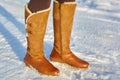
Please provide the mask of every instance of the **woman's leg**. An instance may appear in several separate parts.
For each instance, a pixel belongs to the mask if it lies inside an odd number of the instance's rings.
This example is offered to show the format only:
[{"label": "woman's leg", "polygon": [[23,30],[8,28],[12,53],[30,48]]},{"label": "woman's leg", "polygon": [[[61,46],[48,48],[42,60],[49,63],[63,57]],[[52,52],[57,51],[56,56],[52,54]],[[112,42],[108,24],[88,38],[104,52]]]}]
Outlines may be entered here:
[{"label": "woman's leg", "polygon": [[30,0],[29,4],[28,2],[28,8],[32,11],[30,12],[34,12],[46,9],[50,7],[51,0]]},{"label": "woman's leg", "polygon": [[61,3],[68,2],[75,2],[75,0],[56,0]]},{"label": "woman's leg", "polygon": [[[40,73],[48,75],[52,75],[55,76],[59,74],[59,70],[47,60],[44,54],[44,38],[46,30],[48,19],[49,14],[50,10],[49,5],[50,7],[50,3],[49,1],[51,0],[30,0],[30,1],[25,7],[25,19],[26,29],[27,47],[27,51],[26,51],[27,53],[24,59],[24,61],[26,65],[26,66],[30,67],[31,66],[34,68]],[[30,12],[35,12],[37,13],[32,13]],[[35,11],[40,11],[38,12]]]},{"label": "woman's leg", "polygon": [[[75,0],[58,0],[56,1],[54,2],[53,13],[54,30],[54,47],[52,51],[52,54],[49,56],[51,56],[51,60],[55,61],[60,62],[66,63],[74,67],[81,68],[87,68],[89,67],[89,63],[81,59],[74,55],[75,54],[71,51],[70,46],[70,41],[72,28],[74,20],[74,15],[76,7],[76,2],[73,1]],[[57,2],[58,1],[62,1],[60,2],[64,1],[63,3]]]}]

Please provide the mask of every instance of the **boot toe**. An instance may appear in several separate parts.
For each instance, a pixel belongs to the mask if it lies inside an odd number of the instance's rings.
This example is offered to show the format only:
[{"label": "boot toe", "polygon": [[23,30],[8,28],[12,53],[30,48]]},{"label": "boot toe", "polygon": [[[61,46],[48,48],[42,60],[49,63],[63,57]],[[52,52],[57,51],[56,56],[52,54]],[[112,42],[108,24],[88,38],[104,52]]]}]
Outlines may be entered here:
[{"label": "boot toe", "polygon": [[64,59],[65,63],[66,63],[74,67],[79,68],[88,68],[89,67],[89,63],[79,58],[72,53],[66,56],[64,56]]},{"label": "boot toe", "polygon": [[53,72],[54,77],[55,76],[58,76],[60,71],[57,69]]},{"label": "boot toe", "polygon": [[86,62],[83,64],[83,68],[88,68],[89,67],[89,63],[87,62]]}]

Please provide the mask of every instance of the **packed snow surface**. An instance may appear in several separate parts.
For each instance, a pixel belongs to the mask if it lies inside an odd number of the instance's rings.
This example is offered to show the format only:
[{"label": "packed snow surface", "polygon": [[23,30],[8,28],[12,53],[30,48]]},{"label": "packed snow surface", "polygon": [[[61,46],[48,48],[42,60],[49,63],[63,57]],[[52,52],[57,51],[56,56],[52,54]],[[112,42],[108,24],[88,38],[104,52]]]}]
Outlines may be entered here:
[{"label": "packed snow surface", "polygon": [[50,62],[60,70],[60,75],[55,77],[51,76],[47,76],[42,74],[39,74],[36,70],[32,69],[26,67],[23,61],[23,59],[26,53],[26,49],[27,45],[25,28],[24,19],[24,5],[29,1],[25,0],[0,0],[0,80],[119,80],[120,78],[120,0],[77,0],[77,6],[74,21],[73,29],[71,39],[71,49],[78,57],[87,61],[90,63],[90,67],[87,69],[79,69],[72,67],[68,65],[50,61],[49,56],[53,47],[53,42],[54,38],[53,33],[53,27],[52,14],[53,2],[52,0],[51,9],[51,14],[50,12],[47,28],[45,37],[44,42],[44,51],[47,58]]}]

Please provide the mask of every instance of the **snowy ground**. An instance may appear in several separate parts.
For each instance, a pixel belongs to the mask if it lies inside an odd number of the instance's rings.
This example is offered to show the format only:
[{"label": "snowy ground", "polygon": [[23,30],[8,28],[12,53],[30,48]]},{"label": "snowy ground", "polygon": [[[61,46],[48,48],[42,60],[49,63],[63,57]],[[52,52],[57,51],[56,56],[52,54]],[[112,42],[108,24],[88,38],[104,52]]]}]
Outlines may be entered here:
[{"label": "snowy ground", "polygon": [[[120,78],[120,25],[120,0],[77,0],[78,3],[76,12],[75,17],[74,24],[71,41],[71,48],[74,53],[79,57],[89,62],[90,64],[90,68],[85,70],[83,69],[77,69],[69,66],[65,64],[63,64],[52,62],[56,67],[60,69],[60,75],[56,77],[42,75],[36,72],[36,71],[25,67],[23,60],[24,56],[26,52],[26,41],[24,23],[24,6],[27,1],[23,0],[0,0],[0,80],[119,80]],[[48,61],[53,45],[53,33],[52,14],[52,10],[51,13],[49,17],[49,21],[45,38],[45,51]]]}]

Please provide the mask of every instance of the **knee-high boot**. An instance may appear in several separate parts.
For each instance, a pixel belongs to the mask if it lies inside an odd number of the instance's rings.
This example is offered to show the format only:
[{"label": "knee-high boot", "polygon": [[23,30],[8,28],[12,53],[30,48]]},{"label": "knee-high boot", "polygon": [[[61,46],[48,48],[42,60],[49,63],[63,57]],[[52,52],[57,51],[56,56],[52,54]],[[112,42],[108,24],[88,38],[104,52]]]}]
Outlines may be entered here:
[{"label": "knee-high boot", "polygon": [[26,28],[27,46],[28,44],[27,49],[27,53],[24,59],[25,64],[28,66],[32,66],[34,68],[40,73],[48,75],[54,75],[52,76],[58,75],[59,71],[57,68],[56,68],[45,58],[44,54],[43,45],[44,47],[43,43],[45,32],[46,31],[46,27],[48,19],[50,8],[44,10],[38,11],[34,13],[33,13],[29,10],[28,5],[26,5],[25,10],[25,18]]},{"label": "knee-high boot", "polygon": [[54,26],[54,47],[53,49],[50,57],[52,58],[50,59],[54,61],[66,63],[72,66],[79,68],[88,68],[89,64],[89,63],[85,61],[80,59],[76,56],[74,55],[70,49],[70,39],[72,28],[74,16],[74,14],[76,6],[76,2],[66,2],[62,3],[62,4],[56,1],[57,2],[54,2],[53,16]]}]

